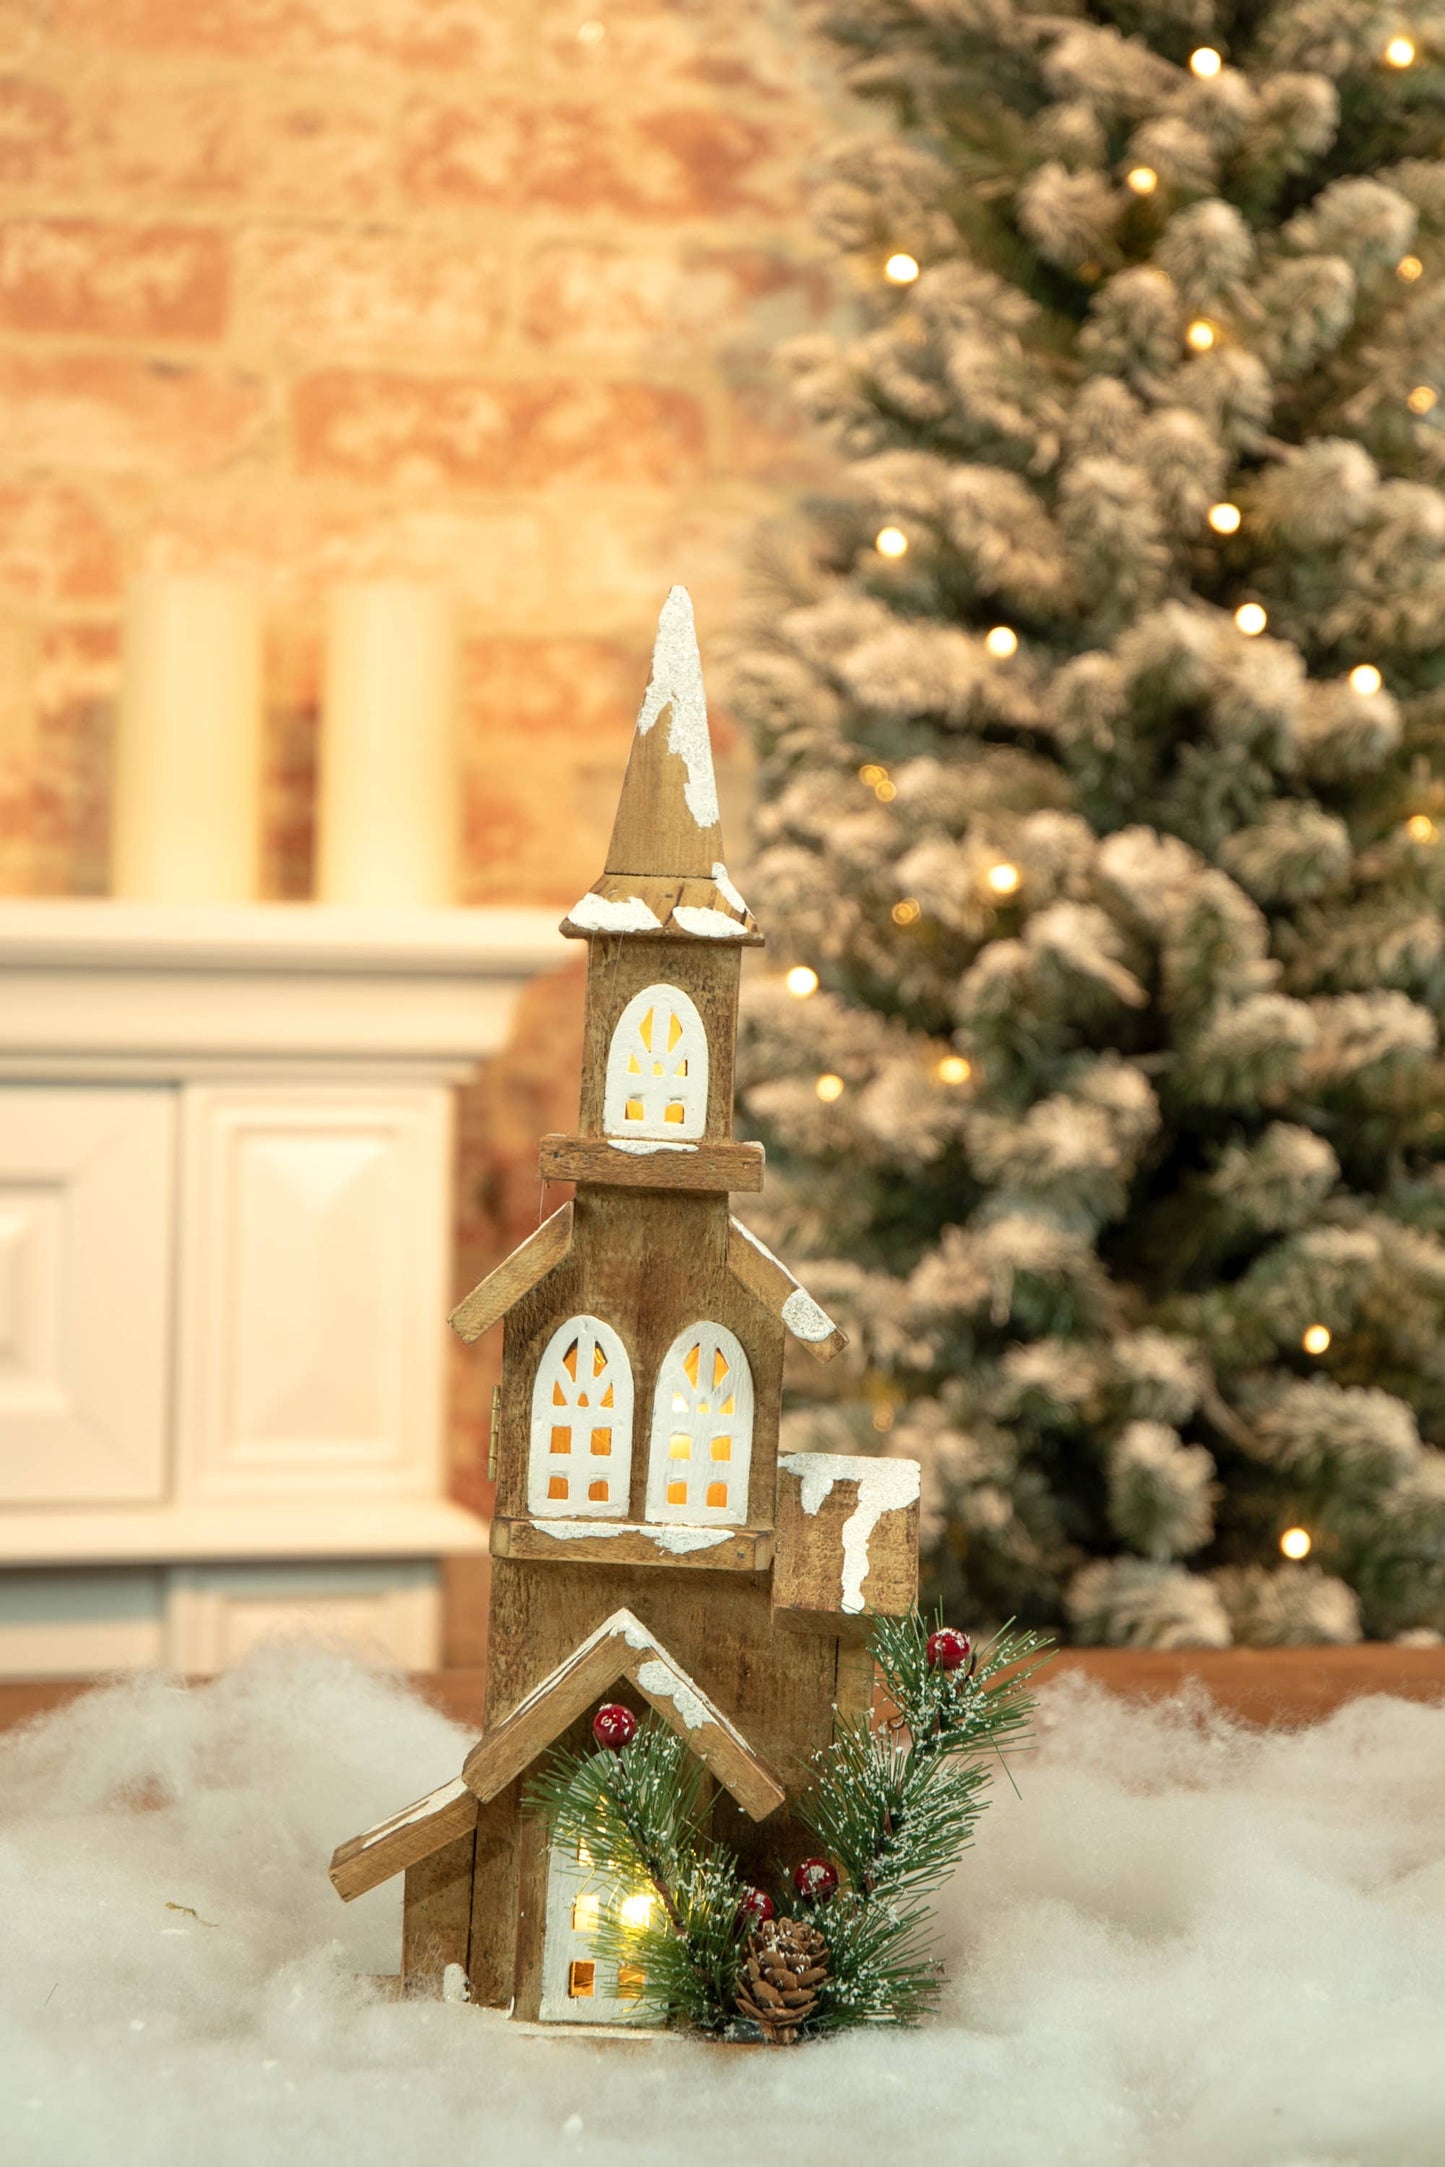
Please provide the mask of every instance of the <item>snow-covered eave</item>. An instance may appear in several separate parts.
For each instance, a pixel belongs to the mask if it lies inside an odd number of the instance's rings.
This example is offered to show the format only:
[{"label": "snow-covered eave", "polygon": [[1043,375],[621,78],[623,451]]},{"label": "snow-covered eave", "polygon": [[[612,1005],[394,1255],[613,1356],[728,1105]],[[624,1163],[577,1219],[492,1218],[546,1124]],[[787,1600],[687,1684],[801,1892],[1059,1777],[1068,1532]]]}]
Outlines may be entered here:
[{"label": "snow-covered eave", "polygon": [[666,939],[713,944],[763,945],[763,935],[721,860],[713,865],[712,878],[651,873],[632,875],[607,872],[571,908],[559,926],[565,938],[591,938],[613,935],[655,940]]},{"label": "snow-covered eave", "polygon": [[731,1271],[771,1313],[780,1320],[791,1336],[819,1362],[831,1361],[847,1344],[847,1336],[766,1244],[736,1218],[731,1216],[728,1258]]}]

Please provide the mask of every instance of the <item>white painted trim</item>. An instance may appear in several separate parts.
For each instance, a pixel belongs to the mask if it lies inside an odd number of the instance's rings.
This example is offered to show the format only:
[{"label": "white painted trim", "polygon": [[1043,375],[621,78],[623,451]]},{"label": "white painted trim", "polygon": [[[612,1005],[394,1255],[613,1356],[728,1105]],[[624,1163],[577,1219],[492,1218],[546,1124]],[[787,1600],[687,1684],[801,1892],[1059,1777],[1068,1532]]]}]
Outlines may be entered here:
[{"label": "white painted trim", "polygon": [[[727,1527],[746,1523],[754,1417],[753,1383],[747,1356],[736,1336],[723,1325],[701,1319],[678,1334],[659,1369],[653,1400],[646,1507],[649,1521],[705,1527]],[[733,1413],[723,1416],[710,1411],[715,1392],[710,1379],[715,1353],[727,1361],[734,1402]],[[714,1507],[702,1502],[710,1476],[727,1481],[728,1504]],[[725,1428],[732,1442],[728,1461],[714,1463],[709,1455],[712,1439]],[[670,1444],[674,1435],[688,1435],[692,1450],[687,1461],[673,1461]],[[696,1388],[687,1375],[683,1359],[695,1344],[699,1349],[699,1379]],[[690,1494],[684,1503],[667,1502],[668,1483],[686,1479]]]},{"label": "white painted trim", "polygon": [[[612,1520],[624,1517],[628,1511],[632,1453],[634,1388],[628,1353],[614,1328],[585,1312],[568,1319],[552,1334],[538,1364],[532,1392],[528,1478],[528,1510],[533,1517]],[[584,1434],[591,1428],[610,1430],[610,1449],[603,1459],[581,1449]],[[606,1481],[609,1493],[605,1502],[588,1499],[584,1487],[593,1480]],[[569,1430],[571,1450],[553,1453],[553,1429]],[[557,1499],[548,1494],[553,1476],[567,1479],[567,1495]],[[575,1341],[578,1349],[576,1377],[565,1368],[565,1357]],[[613,1391],[612,1405],[602,1408],[598,1386]],[[602,1356],[603,1370],[594,1369],[594,1351]]]},{"label": "white painted trim", "polygon": [[[686,992],[670,984],[656,983],[642,989],[627,1003],[614,1029],[608,1051],[604,1098],[603,1127],[608,1136],[676,1142],[702,1136],[706,1123],[709,1065],[707,1037],[698,1009]],[[676,1046],[648,1047],[640,1036],[647,1013],[660,1011],[678,1022],[681,1031]],[[665,1106],[676,1103],[683,1109],[681,1122],[665,1120]],[[630,1118],[626,1108],[634,1101],[643,1108],[640,1118]],[[660,1077],[646,1072],[648,1066],[667,1071]],[[628,1069],[632,1059],[638,1063],[637,1073]]]},{"label": "white painted trim", "polygon": [[491,1524],[445,1500],[399,1498],[360,1503],[328,1498],[289,1498],[275,1505],[206,1505],[42,1511],[19,1510],[0,1513],[0,1569],[49,1565],[140,1564],[188,1561],[422,1558],[486,1553]]}]

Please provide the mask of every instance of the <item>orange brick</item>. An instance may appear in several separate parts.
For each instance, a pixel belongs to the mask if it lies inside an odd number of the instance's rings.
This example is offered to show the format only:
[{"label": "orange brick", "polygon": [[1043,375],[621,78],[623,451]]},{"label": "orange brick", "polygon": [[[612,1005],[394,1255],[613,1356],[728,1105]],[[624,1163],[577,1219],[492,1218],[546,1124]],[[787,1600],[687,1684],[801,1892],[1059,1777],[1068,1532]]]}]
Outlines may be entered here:
[{"label": "orange brick", "polygon": [[390,64],[417,68],[494,70],[507,58],[511,32],[501,9],[475,0],[304,0],[50,0],[55,28],[63,38],[78,44],[152,53],[211,53],[270,64]]},{"label": "orange brick", "polygon": [[175,225],[135,227],[88,219],[29,219],[14,219],[0,226],[0,325],[16,331],[151,338],[216,339],[225,327],[228,285],[227,249],[223,238],[212,229]]},{"label": "orange brick", "polygon": [[34,889],[43,894],[101,893],[106,887],[108,857],[110,750],[113,707],[119,672],[119,638],[116,626],[53,626],[42,635],[34,693],[38,724],[37,757],[31,808]]},{"label": "orange brick", "polygon": [[90,503],[79,493],[60,485],[39,482],[0,485],[0,594],[47,607],[65,603],[90,604],[115,597],[120,583],[115,535]]},{"label": "orange brick", "polygon": [[259,354],[296,351],[313,361],[321,354],[393,349],[408,354],[430,351],[455,363],[484,351],[497,335],[506,300],[497,255],[474,244],[456,245],[425,236],[263,228],[242,236],[237,251],[237,330],[243,345]]},{"label": "orange brick", "polygon": [[534,741],[562,740],[569,749],[598,746],[625,762],[647,662],[631,647],[604,640],[486,636],[468,641],[464,650],[463,697],[471,738],[482,749],[494,733],[521,732]]},{"label": "orange brick", "polygon": [[539,249],[527,264],[523,306],[523,327],[537,343],[574,345],[609,353],[689,350],[710,356],[725,326],[730,345],[742,339],[771,344],[817,323],[826,314],[830,287],[821,266],[801,266],[763,250],[702,250],[691,248],[614,249],[562,241]]},{"label": "orange brick", "polygon": [[738,209],[784,212],[800,201],[800,177],[795,152],[784,128],[715,107],[683,105],[636,114],[593,103],[561,103],[522,107],[498,99],[484,106],[436,97],[415,99],[403,117],[400,179],[410,198],[420,204],[531,205],[652,217],[715,216]]},{"label": "orange brick", "polygon": [[11,186],[45,186],[69,174],[73,153],[73,120],[67,101],[58,88],[14,75],[0,76],[0,181]]},{"label": "orange brick", "polygon": [[216,465],[237,454],[255,436],[266,412],[261,387],[229,372],[121,357],[86,355],[32,355],[0,352],[0,434],[32,470],[119,472],[138,469],[191,470]]},{"label": "orange brick", "polygon": [[584,380],[540,384],[329,370],[304,378],[295,389],[293,414],[302,469],[392,485],[449,483],[466,488],[536,488],[550,483],[686,481],[702,471],[704,421],[694,400],[680,392],[643,385]]},{"label": "orange brick", "polygon": [[530,0],[529,14],[542,81],[596,97],[616,96],[637,82],[701,84],[756,97],[797,96],[810,58],[805,42],[795,35],[776,35],[757,6],[739,6],[736,0],[694,0],[684,9],[666,0],[595,0]]}]

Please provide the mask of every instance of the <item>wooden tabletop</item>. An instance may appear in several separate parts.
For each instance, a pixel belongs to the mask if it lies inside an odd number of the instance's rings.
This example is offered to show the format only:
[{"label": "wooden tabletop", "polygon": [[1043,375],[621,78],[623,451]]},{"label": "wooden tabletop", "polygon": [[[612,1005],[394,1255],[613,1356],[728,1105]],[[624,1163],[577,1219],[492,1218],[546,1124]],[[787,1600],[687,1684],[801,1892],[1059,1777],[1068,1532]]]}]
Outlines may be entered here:
[{"label": "wooden tabletop", "polygon": [[[1132,1699],[1160,1700],[1193,1682],[1216,1707],[1250,1724],[1305,1723],[1319,1720],[1349,1700],[1371,1694],[1385,1694],[1425,1703],[1445,1702],[1445,1646],[1420,1649],[1375,1644],[1352,1647],[1211,1651],[1061,1650],[1048,1673],[1055,1681],[1078,1673]],[[464,1726],[479,1731],[485,1694],[482,1669],[454,1669],[415,1675],[413,1682],[422,1695]],[[10,1726],[65,1703],[94,1684],[94,1680],[0,1681],[0,1727]]]}]

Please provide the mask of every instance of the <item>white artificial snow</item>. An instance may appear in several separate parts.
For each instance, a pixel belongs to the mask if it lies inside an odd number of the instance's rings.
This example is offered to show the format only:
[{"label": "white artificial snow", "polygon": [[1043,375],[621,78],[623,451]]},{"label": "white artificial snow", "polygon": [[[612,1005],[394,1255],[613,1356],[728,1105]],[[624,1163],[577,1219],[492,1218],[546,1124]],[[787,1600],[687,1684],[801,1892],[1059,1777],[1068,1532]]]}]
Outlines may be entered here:
[{"label": "white artificial snow", "polygon": [[636,725],[639,736],[647,734],[665,708],[670,710],[668,750],[683,760],[687,773],[683,796],[698,827],[705,830],[719,823],[719,809],[707,721],[703,680],[690,597],[686,589],[679,585],[671,587],[660,614],[648,683]]},{"label": "white artificial snow", "polygon": [[363,1847],[368,1849],[403,1828],[426,1820],[466,1795],[467,1787],[461,1777],[456,1777],[407,1808],[397,1813],[368,1832]]},{"label": "white artificial snow", "polygon": [[811,1343],[820,1342],[830,1337],[836,1328],[833,1321],[815,1300],[799,1285],[784,1301],[780,1314],[783,1322],[798,1339]]},{"label": "white artificial snow", "polygon": [[857,1483],[857,1503],[842,1528],[841,1609],[846,1614],[857,1614],[864,1609],[863,1584],[869,1569],[869,1543],[875,1527],[886,1512],[907,1508],[921,1496],[921,1466],[913,1460],[874,1458],[866,1455],[801,1453],[780,1456],[779,1464],[800,1479],[800,1502],[805,1515],[815,1515],[838,1480]]},{"label": "white artificial snow", "polygon": [[697,1146],[692,1143],[652,1140],[608,1138],[609,1145],[613,1150],[638,1156],[646,1156],[661,1152],[696,1152]]},{"label": "white artificial snow", "polygon": [[645,933],[661,930],[661,922],[645,900],[636,896],[613,899],[589,892],[568,913],[569,922],[584,929],[602,932]]},{"label": "white artificial snow", "polygon": [[472,2006],[383,1999],[353,1975],[396,1969],[401,1879],[343,1906],[325,1878],[332,1846],[457,1769],[472,1738],[403,1690],[332,1654],[263,1650],[225,1679],[192,1689],[153,1675],[107,1688],[0,1742],[0,2154],[15,2167],[379,2167],[463,2157],[469,2167],[730,2167],[784,2150],[793,2167],[1439,2167],[1445,2112],[1445,1710],[1374,1698],[1301,1732],[1247,1733],[1176,1707],[1134,1708],[1068,1682],[1046,1689],[1040,1751],[1012,1762],[1021,1797],[996,1773],[989,1808],[939,1910],[939,1949],[950,1978],[939,2019],[917,2032],[870,2031],[780,2054],[727,2052],[670,2039],[607,2044],[524,2031]]},{"label": "white artificial snow", "polygon": [[684,931],[696,937],[730,939],[744,939],[747,927],[726,913],[709,907],[677,904],[672,911],[672,921]]},{"label": "white artificial snow", "polygon": [[658,1548],[676,1556],[711,1547],[730,1540],[733,1530],[729,1527],[700,1528],[646,1523],[605,1523],[583,1520],[538,1520],[534,1524],[538,1530],[558,1539],[570,1540],[643,1534]]},{"label": "white artificial snow", "polygon": [[725,865],[722,861],[714,861],[712,868],[712,877],[715,885],[724,898],[740,916],[746,917],[749,913],[747,904],[732,881]]},{"label": "white artificial snow", "polygon": [[692,1733],[710,1726],[715,1720],[712,1710],[685,1678],[668,1663],[653,1658],[641,1663],[636,1673],[636,1682],[640,1690],[654,1700],[665,1699],[672,1703],[685,1727]]}]

